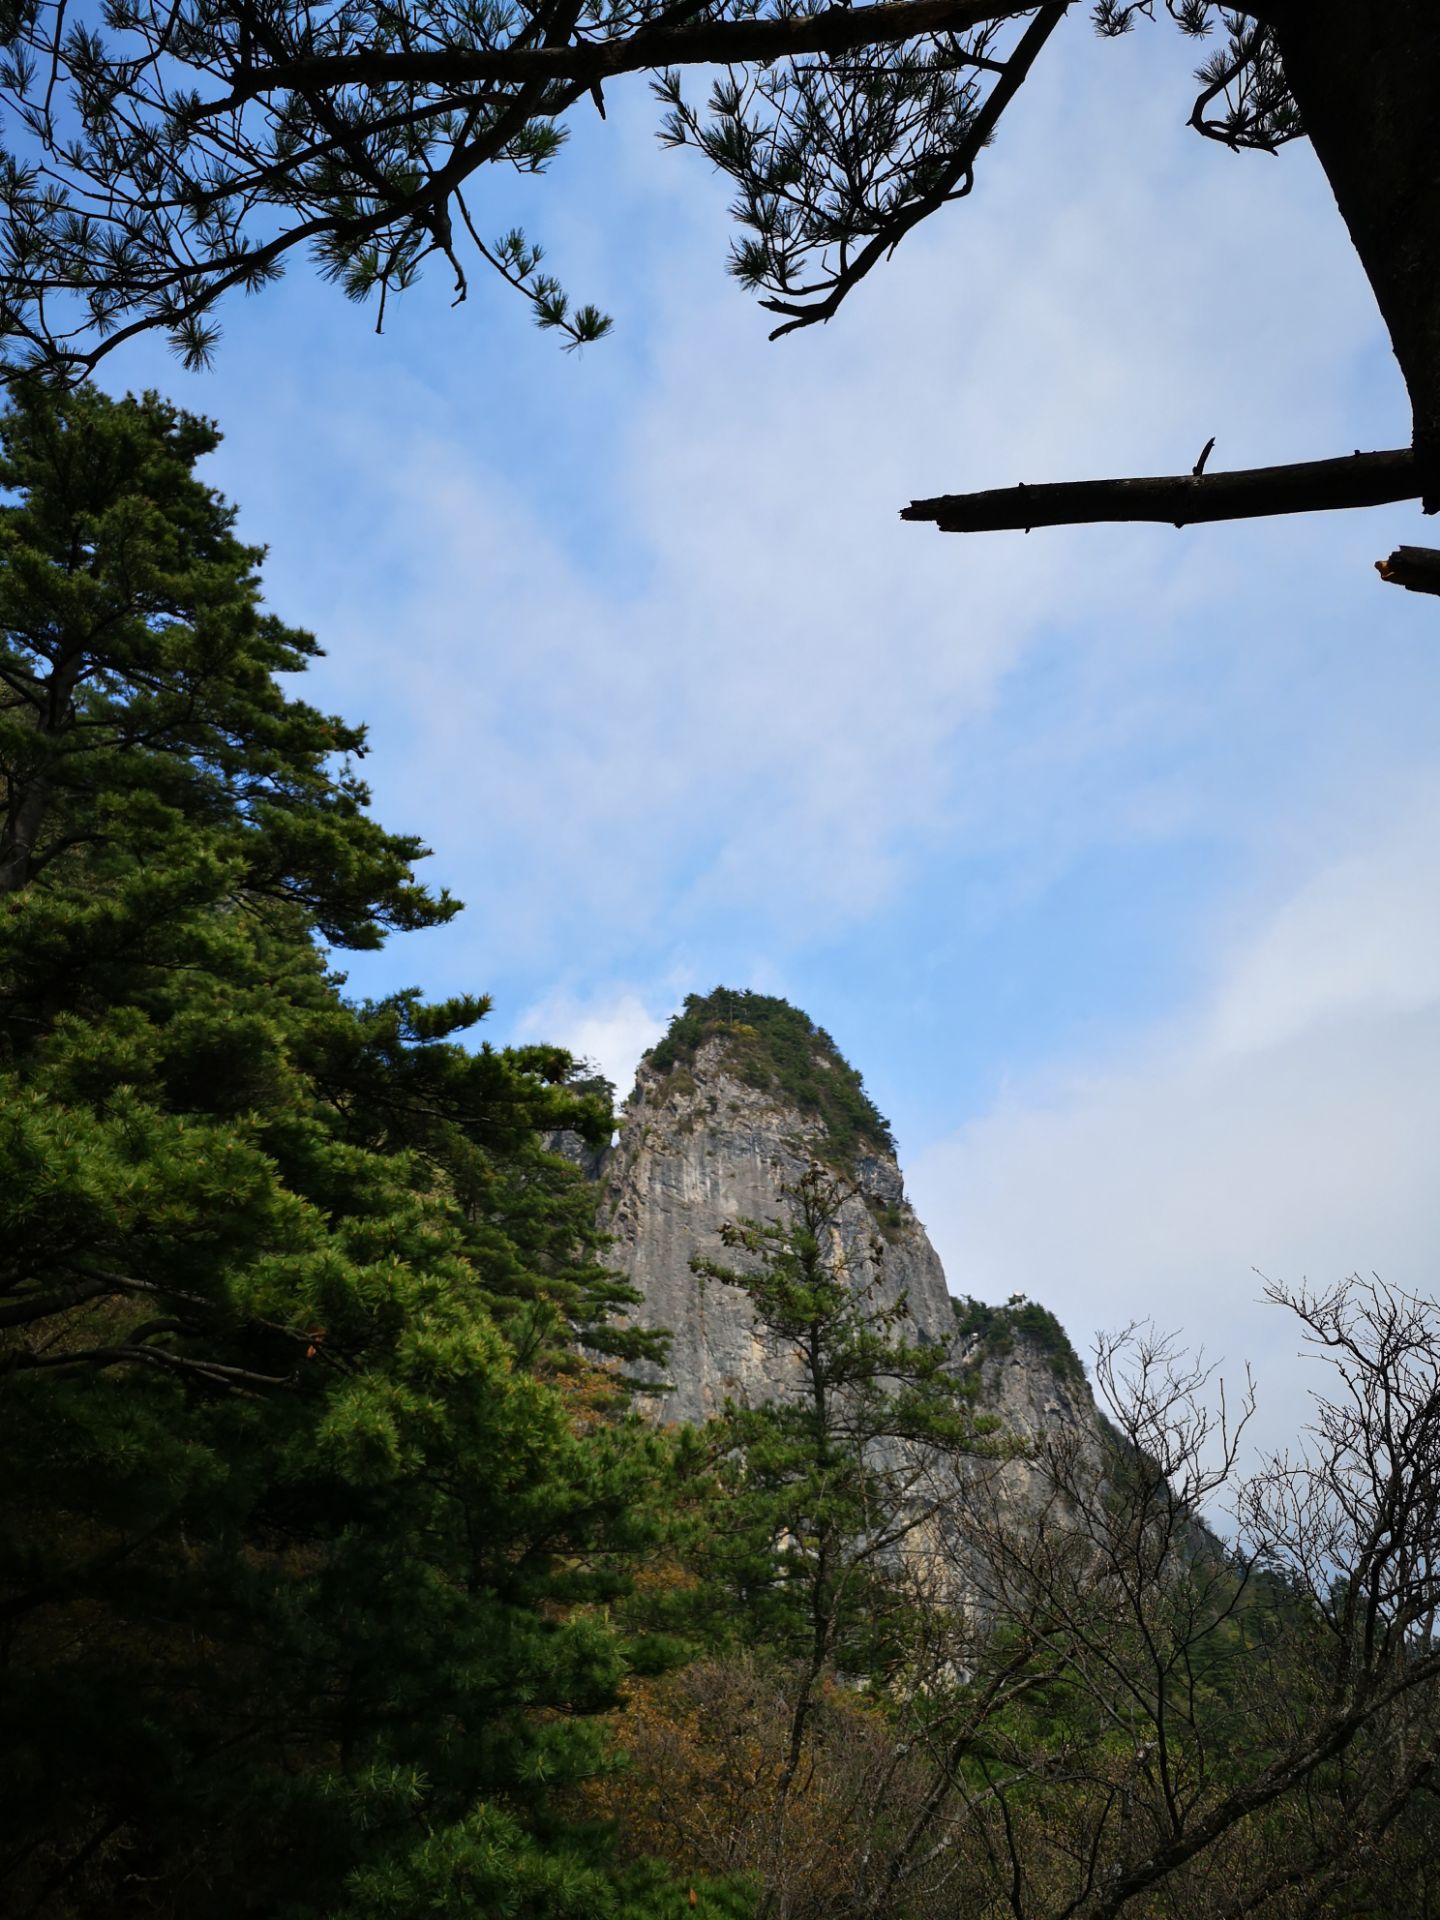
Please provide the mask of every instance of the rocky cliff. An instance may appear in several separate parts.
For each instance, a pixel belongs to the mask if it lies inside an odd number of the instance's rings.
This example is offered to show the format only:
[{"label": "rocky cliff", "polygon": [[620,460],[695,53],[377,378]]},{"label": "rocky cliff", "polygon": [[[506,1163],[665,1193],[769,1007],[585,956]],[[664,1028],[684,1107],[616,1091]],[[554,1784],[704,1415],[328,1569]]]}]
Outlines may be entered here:
[{"label": "rocky cliff", "polygon": [[643,1295],[639,1321],[671,1332],[670,1390],[652,1401],[652,1410],[665,1420],[703,1420],[727,1398],[764,1400],[786,1390],[774,1347],[757,1337],[748,1297],[742,1290],[695,1276],[691,1257],[722,1257],[721,1225],[739,1218],[768,1220],[786,1212],[781,1190],[819,1159],[854,1182],[839,1223],[847,1271],[885,1307],[907,1299],[911,1339],[952,1342],[958,1361],[980,1371],[980,1402],[1014,1433],[1072,1421],[1090,1427],[1095,1417],[1082,1371],[1058,1323],[1035,1307],[986,1308],[952,1299],[938,1257],[907,1198],[888,1126],[829,1037],[798,1010],[764,996],[719,990],[703,999],[692,995],[664,1041],[642,1061],[616,1143],[591,1169],[603,1186],[602,1211],[614,1239],[609,1259]]}]

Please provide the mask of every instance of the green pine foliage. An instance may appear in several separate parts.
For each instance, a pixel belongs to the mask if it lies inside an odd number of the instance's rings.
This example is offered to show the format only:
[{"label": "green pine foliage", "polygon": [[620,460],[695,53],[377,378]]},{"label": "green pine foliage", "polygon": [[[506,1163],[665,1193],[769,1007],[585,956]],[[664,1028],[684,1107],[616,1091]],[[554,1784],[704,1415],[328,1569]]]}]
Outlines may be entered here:
[{"label": "green pine foliage", "polygon": [[722,1636],[806,1668],[813,1686],[828,1669],[879,1678],[896,1655],[896,1635],[908,1605],[897,1573],[911,1535],[932,1516],[938,1481],[927,1470],[940,1458],[991,1451],[993,1422],[976,1416],[946,1347],[914,1338],[904,1300],[889,1305],[877,1296],[876,1282],[859,1286],[840,1247],[841,1208],[856,1190],[817,1162],[795,1184],[781,1188],[783,1220],[730,1222],[722,1233],[731,1261],[692,1260],[697,1275],[743,1289],[750,1299],[757,1331],[790,1391],[763,1404],[729,1403],[707,1433],[719,1500],[705,1512],[695,1550],[702,1598],[716,1602]]},{"label": "green pine foliage", "polygon": [[262,609],[257,552],[236,539],[233,512],[192,471],[216,432],[151,396],[122,401],[32,393],[0,432],[0,1334],[1,1906],[47,1916],[647,1915],[675,1909],[654,1876],[611,1869],[604,1830],[560,1817],[555,1796],[614,1764],[597,1717],[614,1705],[632,1657],[607,1615],[651,1541],[664,1443],[612,1415],[613,1385],[576,1359],[576,1343],[636,1351],[611,1320],[630,1295],[604,1270],[585,1183],[542,1142],[561,1126],[605,1138],[609,1103],[567,1086],[574,1064],[557,1050],[462,1048],[486,1002],[350,1004],[324,953],[448,919],[456,904],[414,881],[421,846],[376,824],[355,769],[364,735],[282,690],[316,645]]},{"label": "green pine foliage", "polygon": [[863,1150],[894,1151],[891,1128],[867,1095],[860,1074],[844,1060],[830,1035],[784,999],[748,991],[719,988],[705,996],[691,994],[647,1059],[658,1072],[670,1072],[690,1066],[700,1046],[719,1038],[727,1060],[743,1081],[762,1090],[772,1090],[804,1113],[816,1116],[824,1126],[823,1158],[845,1170]]},{"label": "green pine foliage", "polygon": [[952,1297],[957,1335],[962,1349],[974,1348],[978,1364],[1013,1352],[1017,1339],[1042,1355],[1055,1377],[1081,1387],[1085,1380],[1084,1366],[1059,1320],[1046,1308],[1017,1293],[1003,1305],[990,1305],[969,1296]]}]

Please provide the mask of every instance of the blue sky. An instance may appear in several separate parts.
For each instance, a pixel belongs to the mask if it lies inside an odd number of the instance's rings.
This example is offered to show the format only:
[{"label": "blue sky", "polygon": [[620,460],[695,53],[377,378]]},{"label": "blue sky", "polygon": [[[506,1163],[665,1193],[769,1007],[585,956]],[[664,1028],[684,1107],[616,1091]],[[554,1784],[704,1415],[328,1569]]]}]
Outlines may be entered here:
[{"label": "blue sky", "polygon": [[220,420],[228,438],[210,468],[269,555],[270,601],[329,649],[310,695],[370,725],[376,810],[435,848],[430,874],[470,903],[459,922],[352,967],[355,988],[492,992],[492,1037],[567,1041],[623,1079],[685,992],[722,983],[783,993],[831,1029],[895,1124],[913,1195],[957,1291],[1042,1298],[1076,1334],[1151,1315],[1268,1382],[1276,1433],[1292,1420],[1304,1376],[1252,1270],[1324,1280],[1360,1267],[1428,1292],[1440,1205],[1432,1164],[1440,1105],[1440,773],[1434,756],[1440,652],[1435,603],[1379,585],[1373,560],[1428,533],[1416,506],[1215,529],[1085,529],[962,540],[897,520],[910,497],[1019,480],[1185,470],[1214,433],[1213,469],[1404,443],[1405,397],[1357,263],[1309,149],[1237,158],[1186,131],[1194,48],[1165,25],[1104,45],[1072,18],[1008,116],[971,199],[919,231],[826,328],[767,345],[763,314],[724,274],[727,191],[693,155],[660,153],[644,91],[613,88],[607,125],[587,113],[546,181],[494,177],[486,226],[524,222],[570,291],[616,316],[611,340],[567,357],[497,282],[454,311],[440,274],[392,308],[386,329],[304,274],[230,311],[216,371],[189,377],[152,345],[107,362],[105,385],[153,385]]}]

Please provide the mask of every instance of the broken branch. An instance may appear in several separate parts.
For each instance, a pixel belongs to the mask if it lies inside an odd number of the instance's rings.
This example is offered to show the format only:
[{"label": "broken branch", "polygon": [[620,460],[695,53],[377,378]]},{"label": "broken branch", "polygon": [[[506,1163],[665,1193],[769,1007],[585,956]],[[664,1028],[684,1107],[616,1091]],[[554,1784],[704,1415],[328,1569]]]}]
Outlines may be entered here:
[{"label": "broken branch", "polygon": [[1440,550],[1403,545],[1393,551],[1387,559],[1375,563],[1382,580],[1402,587],[1410,591],[1440,595]]},{"label": "broken branch", "polygon": [[1142,521],[1175,525],[1381,505],[1420,496],[1421,482],[1413,452],[1409,448],[1362,453],[1343,458],[1229,472],[1027,485],[918,500],[901,510],[903,520],[929,521],[945,532],[1025,531],[1040,526]]}]

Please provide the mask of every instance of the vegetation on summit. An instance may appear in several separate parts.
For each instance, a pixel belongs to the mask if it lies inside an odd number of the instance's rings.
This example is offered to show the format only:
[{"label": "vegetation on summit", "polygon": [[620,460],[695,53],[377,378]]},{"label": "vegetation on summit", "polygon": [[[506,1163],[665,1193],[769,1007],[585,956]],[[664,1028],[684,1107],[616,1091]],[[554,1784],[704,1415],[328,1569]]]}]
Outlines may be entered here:
[{"label": "vegetation on summit", "polygon": [[1080,1385],[1084,1380],[1084,1367],[1060,1321],[1050,1310],[1017,1294],[1001,1306],[990,1305],[968,1296],[957,1296],[952,1301],[957,1334],[964,1347],[974,1347],[981,1359],[997,1358],[1012,1352],[1018,1338],[1040,1353],[1056,1376]]},{"label": "vegetation on summit", "polygon": [[894,1139],[888,1124],[865,1092],[861,1075],[843,1058],[830,1035],[784,999],[750,991],[716,988],[708,995],[689,994],[660,1042],[645,1056],[658,1072],[668,1073],[691,1064],[702,1044],[719,1039],[727,1061],[740,1079],[760,1090],[773,1091],[802,1113],[816,1116],[824,1126],[822,1157],[846,1170],[866,1147],[894,1152]]}]

